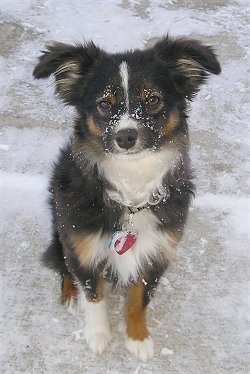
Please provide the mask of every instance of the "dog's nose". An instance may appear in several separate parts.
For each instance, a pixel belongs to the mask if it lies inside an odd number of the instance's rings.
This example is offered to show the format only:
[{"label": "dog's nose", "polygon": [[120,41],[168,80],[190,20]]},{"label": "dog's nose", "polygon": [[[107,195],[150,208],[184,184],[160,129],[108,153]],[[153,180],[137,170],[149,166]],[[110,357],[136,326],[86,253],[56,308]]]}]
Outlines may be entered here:
[{"label": "dog's nose", "polygon": [[115,139],[117,143],[120,148],[128,149],[132,148],[135,144],[138,137],[138,133],[137,130],[133,129],[122,129],[124,130],[119,130],[116,135]]}]

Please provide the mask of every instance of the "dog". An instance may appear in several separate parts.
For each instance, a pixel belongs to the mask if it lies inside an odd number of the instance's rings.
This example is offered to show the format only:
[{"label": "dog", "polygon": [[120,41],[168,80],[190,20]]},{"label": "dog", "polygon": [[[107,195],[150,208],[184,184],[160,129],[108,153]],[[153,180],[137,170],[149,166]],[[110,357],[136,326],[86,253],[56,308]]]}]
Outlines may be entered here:
[{"label": "dog", "polygon": [[111,282],[116,287],[123,287],[126,293],[125,316],[127,349],[145,362],[154,356],[153,342],[146,325],[146,309],[183,233],[190,203],[195,190],[189,156],[189,141],[187,117],[187,105],[195,96],[210,74],[220,74],[221,68],[213,49],[196,40],[182,38],[174,39],[166,36],[149,49],[110,54],[104,51],[91,42],[84,44],[69,45],[56,42],[46,48],[32,74],[38,79],[54,76],[56,93],[66,104],[74,107],[76,111],[74,131],[67,145],[62,149],[53,171],[50,186],[50,203],[53,219],[53,237],[50,245],[43,257],[45,264],[59,272],[62,278],[62,302],[72,307],[78,302],[85,308],[85,339],[94,353],[102,353],[111,339],[111,335],[105,298],[105,281]]}]

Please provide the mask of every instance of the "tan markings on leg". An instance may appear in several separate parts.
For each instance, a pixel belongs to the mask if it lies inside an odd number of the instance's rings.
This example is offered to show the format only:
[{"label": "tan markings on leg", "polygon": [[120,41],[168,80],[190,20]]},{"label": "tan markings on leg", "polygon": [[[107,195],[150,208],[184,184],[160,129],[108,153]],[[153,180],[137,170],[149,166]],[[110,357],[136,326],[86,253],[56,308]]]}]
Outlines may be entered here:
[{"label": "tan markings on leg", "polygon": [[169,230],[165,231],[164,235],[165,239],[165,245],[163,245],[163,250],[162,252],[164,257],[167,262],[170,261],[173,256],[177,245],[180,240],[182,235],[182,231],[178,229],[171,229],[173,230]]},{"label": "tan markings on leg", "polygon": [[144,285],[142,282],[138,281],[139,282],[131,286],[127,290],[127,303],[125,311],[126,331],[128,337],[134,340],[144,341],[144,339],[149,337],[149,333],[147,329],[146,322],[146,308],[143,308],[143,303]]},{"label": "tan markings on leg", "polygon": [[169,136],[175,129],[178,125],[179,123],[179,115],[177,111],[173,111],[175,112],[170,113],[170,115],[161,130],[161,134],[165,136]]},{"label": "tan markings on leg", "polygon": [[94,120],[92,116],[88,116],[87,119],[86,123],[91,134],[97,136],[103,136],[103,132],[98,125]]},{"label": "tan markings on leg", "polygon": [[169,233],[172,238],[173,242],[174,242],[176,246],[177,245],[181,238],[183,234],[183,228],[176,228],[172,229],[173,230],[169,231]]},{"label": "tan markings on leg", "polygon": [[103,300],[104,294],[104,281],[105,281],[103,277],[100,277],[97,283],[95,295],[94,296],[86,292],[86,299],[90,302],[101,302],[99,301]]},{"label": "tan markings on leg", "polygon": [[99,232],[94,234],[90,234],[80,235],[71,234],[71,238],[70,239],[72,247],[80,262],[82,266],[88,267],[92,267],[96,262],[95,260],[98,255],[98,252],[102,249],[100,249],[98,244],[100,243],[100,236]]},{"label": "tan markings on leg", "polygon": [[73,279],[70,275],[64,275],[63,277],[62,290],[61,299],[61,303],[64,304],[67,302],[69,302],[71,298],[75,299],[77,296],[77,289]]}]

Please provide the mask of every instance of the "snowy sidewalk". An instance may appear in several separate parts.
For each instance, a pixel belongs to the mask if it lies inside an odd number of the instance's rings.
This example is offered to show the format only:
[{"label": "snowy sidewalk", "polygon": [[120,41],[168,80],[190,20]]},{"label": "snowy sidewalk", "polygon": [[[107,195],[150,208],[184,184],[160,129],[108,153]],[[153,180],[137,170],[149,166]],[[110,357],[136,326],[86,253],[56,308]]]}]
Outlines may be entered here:
[{"label": "snowy sidewalk", "polygon": [[[245,0],[182,0],[112,0],[108,1],[76,0],[0,0],[0,199],[1,203],[0,216],[0,373],[103,374],[148,374],[152,373],[195,374],[246,374],[250,372],[249,325],[250,304],[249,299],[249,207],[248,192],[249,152],[249,117],[249,1]],[[123,339],[122,309],[123,297],[117,293],[110,297],[109,310],[113,331],[113,340],[103,356],[94,356],[81,338],[82,318],[70,316],[59,303],[60,282],[57,275],[41,266],[39,259],[50,238],[50,217],[46,201],[46,188],[51,165],[60,147],[72,130],[72,111],[54,98],[52,81],[34,81],[31,74],[40,51],[48,41],[79,42],[92,39],[102,47],[110,51],[146,47],[168,32],[173,36],[188,36],[198,38],[216,48],[222,67],[222,74],[218,77],[212,77],[192,105],[190,124],[193,163],[196,171],[197,195],[192,208],[185,236],[173,262],[165,275],[150,308],[149,325],[155,344],[155,358],[144,365],[125,351]]]}]

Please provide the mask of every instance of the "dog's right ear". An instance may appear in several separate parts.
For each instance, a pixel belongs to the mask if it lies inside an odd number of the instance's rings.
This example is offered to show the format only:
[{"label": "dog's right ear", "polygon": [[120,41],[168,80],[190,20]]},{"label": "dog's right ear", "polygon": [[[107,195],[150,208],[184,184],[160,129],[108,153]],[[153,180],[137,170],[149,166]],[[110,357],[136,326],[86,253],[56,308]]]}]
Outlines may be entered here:
[{"label": "dog's right ear", "polygon": [[43,51],[43,55],[39,57],[40,62],[36,66],[33,72],[33,75],[35,79],[46,78],[53,74],[55,78],[55,82],[56,86],[55,90],[64,101],[69,104],[74,105],[76,101],[84,92],[87,78],[91,73],[93,67],[105,57],[106,53],[97,47],[92,42],[85,45],[69,45],[61,43],[55,43],[51,46],[47,46],[47,50]]}]

